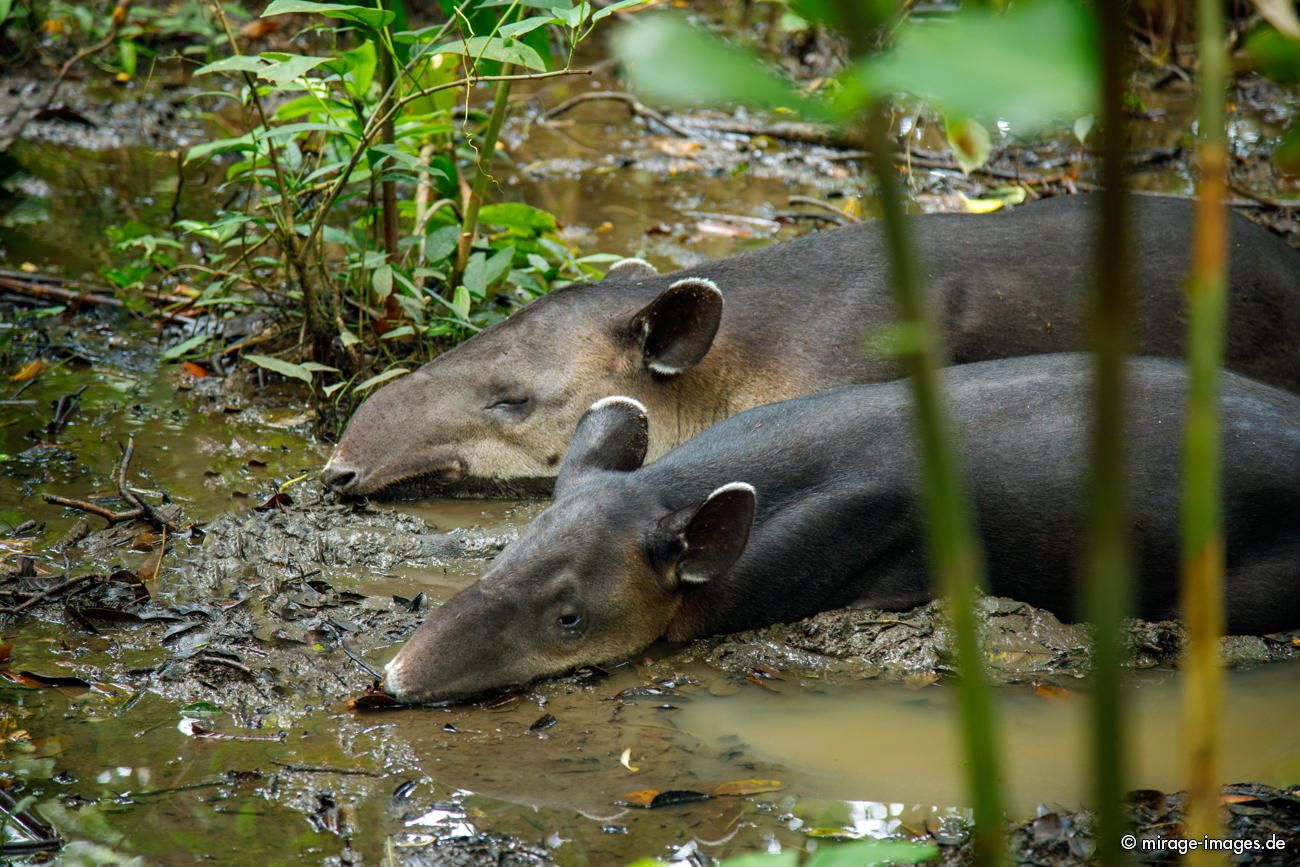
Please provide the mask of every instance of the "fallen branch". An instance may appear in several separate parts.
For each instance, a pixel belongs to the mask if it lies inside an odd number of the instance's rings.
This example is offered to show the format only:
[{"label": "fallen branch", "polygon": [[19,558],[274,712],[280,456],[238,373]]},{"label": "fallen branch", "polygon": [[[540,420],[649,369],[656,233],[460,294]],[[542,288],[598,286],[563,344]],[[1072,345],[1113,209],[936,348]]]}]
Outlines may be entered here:
[{"label": "fallen branch", "polygon": [[76,509],[95,515],[107,521],[110,526],[126,521],[135,520],[143,520],[156,528],[165,532],[169,530],[174,533],[178,530],[173,523],[159,514],[155,509],[130,489],[126,482],[126,477],[131,459],[134,452],[134,437],[130,437],[117,470],[116,477],[119,497],[133,507],[127,510],[115,511],[88,501],[51,494],[42,494],[44,502]]},{"label": "fallen branch", "polygon": [[542,123],[549,123],[582,103],[593,101],[615,101],[624,103],[633,115],[652,120],[680,137],[691,138],[692,133],[671,121],[661,113],[645,105],[628,93],[616,91],[601,91],[580,94],[566,100],[544,113],[541,117]]},{"label": "fallen branch", "polygon": [[[0,288],[25,296],[39,299],[71,303],[84,303],[126,309],[125,303],[116,297],[94,291],[79,291],[52,284],[48,279],[30,279],[20,278],[10,273],[0,274]],[[153,312],[162,317],[187,324],[194,324],[196,320],[181,314],[160,309]],[[166,296],[145,296],[155,300],[168,300],[192,302],[187,296]]]},{"label": "fallen branch", "polygon": [[16,615],[51,597],[60,594],[92,580],[100,579],[104,576],[97,574],[90,574],[67,580],[60,584],[32,595],[19,605],[8,608],[0,608],[0,615]]}]

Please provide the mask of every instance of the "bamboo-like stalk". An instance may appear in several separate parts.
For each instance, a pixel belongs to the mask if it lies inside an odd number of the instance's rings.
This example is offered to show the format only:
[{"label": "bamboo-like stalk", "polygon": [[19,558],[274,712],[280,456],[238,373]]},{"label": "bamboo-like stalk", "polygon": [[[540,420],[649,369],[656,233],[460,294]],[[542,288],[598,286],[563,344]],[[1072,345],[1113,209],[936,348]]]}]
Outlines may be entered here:
[{"label": "bamboo-like stalk", "polygon": [[1121,624],[1131,607],[1132,584],[1128,526],[1125,432],[1125,356],[1129,348],[1132,299],[1128,254],[1129,210],[1123,163],[1127,132],[1122,109],[1127,76],[1125,7],[1121,0],[1102,0],[1097,5],[1100,23],[1102,191],[1097,221],[1092,322],[1095,349],[1090,483],[1085,578],[1087,610],[1094,629],[1092,720],[1092,781],[1097,820],[1096,837],[1098,862],[1106,866],[1126,863],[1121,841],[1125,824],[1123,808],[1125,754],[1122,661],[1125,651]]},{"label": "bamboo-like stalk", "polygon": [[976,864],[999,865],[1005,858],[999,758],[992,695],[986,673],[979,625],[975,614],[976,590],[982,583],[983,563],[975,532],[972,507],[963,483],[957,449],[949,425],[938,369],[944,365],[943,352],[908,235],[908,227],[890,139],[888,113],[883,105],[870,117],[868,132],[873,169],[878,181],[900,333],[907,335],[908,344],[901,357],[910,376],[922,469],[924,511],[928,527],[927,545],[931,571],[946,598],[957,646],[959,711],[974,818],[973,838]]},{"label": "bamboo-like stalk", "polygon": [[[465,206],[454,271],[447,287],[448,292],[454,291],[462,277],[469,260],[478,225],[478,216],[491,174],[491,165],[500,131],[506,117],[512,81],[507,77],[497,81],[494,93],[492,110],[480,145],[476,171]],[[507,64],[502,67],[501,75],[506,76],[510,75],[512,67]]]},{"label": "bamboo-like stalk", "polygon": [[[1217,0],[1198,0],[1199,69],[1198,74],[1198,178],[1192,268],[1187,288],[1189,325],[1187,339],[1189,384],[1183,458],[1181,614],[1188,634],[1183,693],[1183,734],[1188,762],[1186,835],[1192,839],[1221,836],[1218,753],[1218,729],[1221,698],[1221,673],[1217,642],[1223,630],[1224,545],[1220,499],[1220,440],[1218,410],[1219,376],[1224,344],[1227,271],[1227,143],[1225,109],[1227,65],[1222,7]],[[1218,854],[1196,849],[1188,854],[1188,865],[1209,865],[1223,862]]]}]

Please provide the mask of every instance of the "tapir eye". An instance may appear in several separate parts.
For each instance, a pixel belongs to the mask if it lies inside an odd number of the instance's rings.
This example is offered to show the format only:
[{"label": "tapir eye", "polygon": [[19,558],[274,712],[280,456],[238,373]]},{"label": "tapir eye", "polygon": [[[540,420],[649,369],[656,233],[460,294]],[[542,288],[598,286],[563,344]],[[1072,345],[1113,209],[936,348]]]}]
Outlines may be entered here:
[{"label": "tapir eye", "polygon": [[582,621],[579,615],[575,613],[566,613],[557,618],[557,624],[562,628],[568,630],[573,630],[580,626]]}]

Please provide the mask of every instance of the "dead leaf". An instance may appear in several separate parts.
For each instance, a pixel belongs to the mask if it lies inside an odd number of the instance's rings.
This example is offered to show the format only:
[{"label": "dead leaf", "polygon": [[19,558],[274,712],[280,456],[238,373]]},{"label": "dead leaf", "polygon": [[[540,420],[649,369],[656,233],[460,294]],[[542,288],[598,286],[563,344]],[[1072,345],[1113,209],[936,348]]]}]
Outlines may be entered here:
[{"label": "dead leaf", "polygon": [[649,808],[654,800],[661,792],[659,789],[646,789],[629,792],[614,802],[618,806]]},{"label": "dead leaf", "polygon": [[1247,794],[1223,794],[1221,797],[1221,805],[1234,804],[1253,803],[1261,800],[1258,796]]},{"label": "dead leaf", "polygon": [[13,382],[21,382],[29,380],[40,374],[46,367],[45,362],[39,359],[35,359],[26,364],[14,374],[9,377],[9,380]]},{"label": "dead leaf", "polygon": [[939,680],[938,674],[934,672],[924,672],[907,675],[903,679],[903,683],[908,689],[917,690],[930,686]]},{"label": "dead leaf", "polygon": [[696,229],[699,233],[704,234],[730,238],[752,238],[755,233],[753,229],[747,226],[736,225],[712,220],[702,220],[697,222]]},{"label": "dead leaf", "polygon": [[23,262],[20,266],[20,270],[25,273],[35,273],[40,269],[36,265],[30,262]]},{"label": "dead leaf", "polygon": [[1034,691],[1037,696],[1051,700],[1057,701],[1064,700],[1069,700],[1077,697],[1077,694],[1070,690],[1059,686],[1036,682],[1034,685]]},{"label": "dead leaf", "polygon": [[637,773],[640,768],[630,764],[631,754],[631,748],[626,748],[622,753],[620,757],[620,763],[632,773]]},{"label": "dead leaf", "polygon": [[650,141],[654,148],[669,156],[683,158],[691,155],[699,151],[701,147],[701,142],[693,140],[684,140],[676,138],[657,138]]},{"label": "dead leaf", "polygon": [[89,688],[89,682],[76,677],[52,676],[42,675],[27,671],[15,672],[4,670],[0,672],[0,676],[14,683],[24,686],[40,688],[51,687],[62,687]]},{"label": "dead leaf", "polygon": [[743,779],[723,783],[715,787],[710,794],[714,797],[743,796],[777,791],[783,788],[783,783],[777,780],[765,779]]},{"label": "dead leaf", "polygon": [[209,375],[209,371],[201,365],[190,361],[185,361],[181,365],[187,373],[193,377],[198,378],[204,378]]},{"label": "dead leaf", "polygon": [[239,33],[242,37],[251,40],[259,40],[278,31],[280,27],[280,20],[275,17],[254,19],[240,28]]}]

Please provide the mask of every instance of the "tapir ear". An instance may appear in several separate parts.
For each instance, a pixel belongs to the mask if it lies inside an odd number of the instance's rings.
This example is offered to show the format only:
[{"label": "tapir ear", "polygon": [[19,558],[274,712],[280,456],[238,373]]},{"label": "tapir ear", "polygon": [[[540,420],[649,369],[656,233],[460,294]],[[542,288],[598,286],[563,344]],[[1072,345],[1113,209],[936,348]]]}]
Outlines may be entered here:
[{"label": "tapir ear", "polygon": [[559,471],[555,487],[556,495],[564,488],[591,471],[617,471],[628,472],[638,469],[643,464],[648,446],[648,420],[646,408],[638,401],[626,396],[611,396],[598,401],[589,408],[579,421],[565,461]]},{"label": "tapir ear", "polygon": [[644,365],[655,374],[676,375],[688,370],[700,362],[708,352],[720,324],[723,306],[722,293],[712,281],[702,278],[686,278],[677,281],[662,292],[648,305],[636,314],[632,321],[633,332],[640,340]]},{"label": "tapir ear", "polygon": [[705,583],[717,578],[729,570],[744,551],[755,514],[756,494],[752,486],[743,482],[732,482],[716,489],[694,511],[676,533],[681,547],[668,581],[670,587]]},{"label": "tapir ear", "polygon": [[622,259],[610,267],[605,274],[605,279],[631,280],[635,281],[657,276],[658,272],[656,268],[644,259],[634,257]]}]

